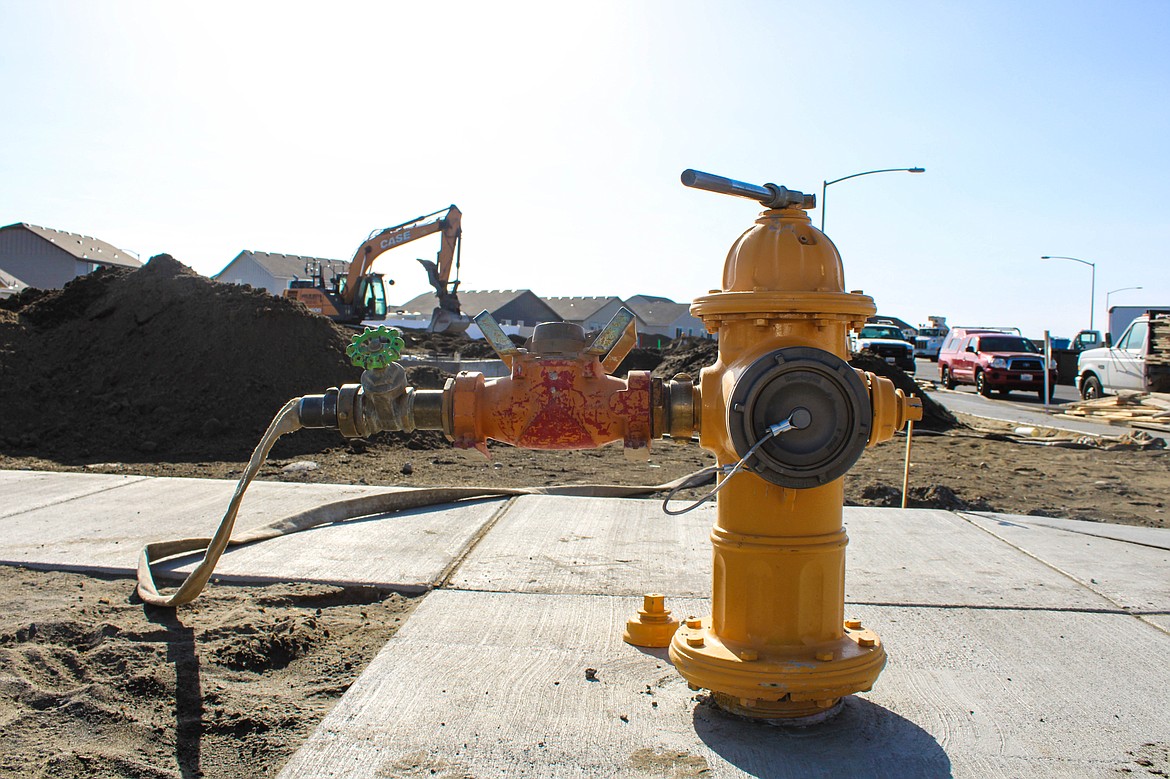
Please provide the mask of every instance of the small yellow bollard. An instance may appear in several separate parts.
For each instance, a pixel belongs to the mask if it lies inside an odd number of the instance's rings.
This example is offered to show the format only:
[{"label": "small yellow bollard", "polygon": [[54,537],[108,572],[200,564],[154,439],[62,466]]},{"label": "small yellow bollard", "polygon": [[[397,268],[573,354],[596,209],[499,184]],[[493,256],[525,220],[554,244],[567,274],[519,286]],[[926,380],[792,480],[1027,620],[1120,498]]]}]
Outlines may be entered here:
[{"label": "small yellow bollard", "polygon": [[622,639],[631,645],[650,648],[668,647],[679,625],[678,621],[665,606],[665,598],[662,594],[652,593],[644,595],[643,608],[639,610],[638,617],[627,621],[626,629]]}]

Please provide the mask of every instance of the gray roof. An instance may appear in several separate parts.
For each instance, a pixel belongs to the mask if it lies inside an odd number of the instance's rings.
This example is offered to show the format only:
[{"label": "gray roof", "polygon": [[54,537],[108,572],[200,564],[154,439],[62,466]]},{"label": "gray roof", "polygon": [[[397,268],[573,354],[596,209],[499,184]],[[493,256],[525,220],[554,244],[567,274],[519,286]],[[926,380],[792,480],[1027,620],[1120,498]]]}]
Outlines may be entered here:
[{"label": "gray roof", "polygon": [[911,330],[915,332],[919,329],[897,317],[879,314],[868,318],[867,322],[875,323],[887,321],[892,323],[901,330]]},{"label": "gray roof", "polygon": [[[477,314],[484,309],[493,312],[527,294],[535,297],[530,290],[492,290],[488,291],[466,290],[458,290],[457,295],[464,313]],[[419,295],[403,304],[392,308],[406,311],[429,312],[439,304],[436,295],[432,292]]]},{"label": "gray roof", "polygon": [[614,301],[621,302],[619,298],[612,296],[599,296],[597,297],[543,297],[542,300],[560,316],[563,320],[575,322],[583,321]]},{"label": "gray roof", "polygon": [[22,228],[55,245],[80,260],[102,264],[134,268],[141,267],[142,262],[129,253],[99,239],[87,236],[21,222],[5,226],[0,229],[4,230]]},{"label": "gray roof", "polygon": [[21,290],[28,286],[25,282],[8,272],[0,269],[0,290]]},{"label": "gray roof", "polygon": [[338,272],[343,273],[348,272],[349,262],[331,259],[247,250],[243,250],[222,270],[212,278],[217,278],[224,273],[231,264],[244,257],[250,257],[275,278],[307,278],[306,265],[310,263],[322,263],[329,267],[335,268]]},{"label": "gray roof", "polygon": [[649,301],[644,300],[647,296],[637,296],[626,301],[626,306],[637,315],[638,319],[648,326],[667,326],[689,313],[689,304],[681,303],[675,303],[664,298],[654,298]]},{"label": "gray roof", "polygon": [[626,301],[627,304],[665,303],[675,303],[672,299],[665,297],[641,294],[630,297]]}]

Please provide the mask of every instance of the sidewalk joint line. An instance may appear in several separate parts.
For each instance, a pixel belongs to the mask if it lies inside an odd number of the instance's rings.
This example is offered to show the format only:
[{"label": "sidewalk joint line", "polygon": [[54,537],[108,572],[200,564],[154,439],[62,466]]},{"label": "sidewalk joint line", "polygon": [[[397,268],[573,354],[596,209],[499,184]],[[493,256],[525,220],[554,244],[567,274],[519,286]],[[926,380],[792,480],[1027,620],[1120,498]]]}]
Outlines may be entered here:
[{"label": "sidewalk joint line", "polygon": [[63,499],[54,500],[46,504],[34,506],[22,510],[0,515],[1,520],[44,509],[62,505],[74,501],[92,497],[152,478],[147,476],[134,475],[123,477],[127,480],[119,484],[112,484],[93,491]]},{"label": "sidewalk joint line", "polygon": [[514,495],[507,498],[488,519],[465,544],[463,548],[438,576],[433,585],[433,589],[447,589],[451,579],[476,547],[510,510],[519,497],[524,496]]},{"label": "sidewalk joint line", "polygon": [[1110,603],[1127,614],[1150,626],[1164,634],[1170,635],[1170,629],[1162,626],[1147,619],[1140,613],[1136,613],[1132,610],[1128,610],[1118,601],[1067,571],[1052,563],[1024,549],[990,529],[984,527],[974,521],[972,517],[986,518],[974,512],[967,512],[955,510],[954,514],[975,528],[993,537],[1027,557],[1032,559],[1075,583],[1092,593]]}]

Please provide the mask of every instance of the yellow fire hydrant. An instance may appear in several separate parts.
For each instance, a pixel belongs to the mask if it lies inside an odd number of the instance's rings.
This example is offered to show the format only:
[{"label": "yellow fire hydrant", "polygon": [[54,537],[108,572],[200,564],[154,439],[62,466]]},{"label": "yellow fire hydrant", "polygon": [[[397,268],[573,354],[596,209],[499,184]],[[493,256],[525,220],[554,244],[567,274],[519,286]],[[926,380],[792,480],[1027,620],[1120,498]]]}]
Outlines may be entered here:
[{"label": "yellow fire hydrant", "polygon": [[870,296],[845,291],[841,258],[833,243],[812,225],[805,209],[816,204],[814,197],[773,185],[759,187],[687,170],[682,179],[688,186],[755,198],[769,207],[731,248],[724,267],[722,287],[694,300],[691,309],[719,339],[719,359],[700,375],[700,446],[712,452],[725,473],[755,448],[744,469],[721,486],[712,536],[714,569],[711,616],[686,618],[675,634],[668,651],[677,669],[693,688],[710,689],[720,707],[745,716],[770,719],[816,716],[833,710],[845,695],[870,689],[886,662],[885,652],[877,634],[857,621],[844,619],[845,532],[843,525],[843,475],[867,446],[889,439],[908,419],[921,419],[921,402],[898,391],[889,380],[849,367],[847,335],[877,311]]},{"label": "yellow fire hydrant", "polygon": [[812,225],[805,209],[815,206],[815,197],[771,184],[761,187],[687,170],[682,181],[689,186],[757,199],[768,208],[732,247],[724,266],[722,287],[694,300],[691,309],[719,339],[719,360],[702,370],[696,386],[688,375],[665,381],[635,370],[624,380],[610,375],[634,343],[633,314],[622,310],[590,344],[580,326],[564,323],[539,324],[525,350],[511,343],[486,311],[475,319],[510,370],[509,376],[489,380],[477,373],[462,373],[440,391],[407,388],[403,369],[382,353],[384,338],[376,332],[354,338],[358,357],[367,360],[362,382],[297,399],[297,423],[303,427],[332,427],[351,437],[386,430],[442,429],[456,446],[483,448],[489,439],[537,449],[590,448],[621,440],[629,451],[641,451],[660,435],[688,441],[698,431],[700,445],[715,454],[720,473],[713,541],[714,574],[711,616],[675,619],[659,594],[648,594],[638,617],[628,622],[624,639],[639,646],[668,646],[675,666],[692,687],[710,689],[720,706],[746,716],[769,719],[817,716],[834,710],[845,695],[870,689],[885,664],[885,652],[875,632],[844,616],[845,533],[843,527],[843,476],[866,447],[889,439],[909,420],[921,419],[921,402],[898,391],[890,380],[849,367],[847,337],[876,311],[872,298],[845,290],[840,254],[830,240]]}]

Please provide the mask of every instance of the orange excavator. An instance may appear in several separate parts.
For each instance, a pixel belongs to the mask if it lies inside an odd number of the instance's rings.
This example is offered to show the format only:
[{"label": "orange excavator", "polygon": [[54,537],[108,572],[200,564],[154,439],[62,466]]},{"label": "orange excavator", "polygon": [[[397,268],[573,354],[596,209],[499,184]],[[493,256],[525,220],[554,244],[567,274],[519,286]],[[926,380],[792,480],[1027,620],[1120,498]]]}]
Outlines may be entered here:
[{"label": "orange excavator", "polygon": [[[344,276],[336,268],[317,263],[305,269],[310,278],[294,280],[283,296],[303,302],[309,309],[327,316],[341,324],[358,325],[365,321],[386,319],[387,311],[385,285],[382,274],[371,272],[375,259],[388,250],[438,232],[442,233],[441,244],[435,261],[419,260],[426,270],[439,303],[427,328],[429,332],[464,332],[472,321],[462,314],[457,295],[461,237],[461,212],[454,204],[446,208],[372,233],[356,252]],[[456,281],[450,280],[453,268],[456,273]]]}]

